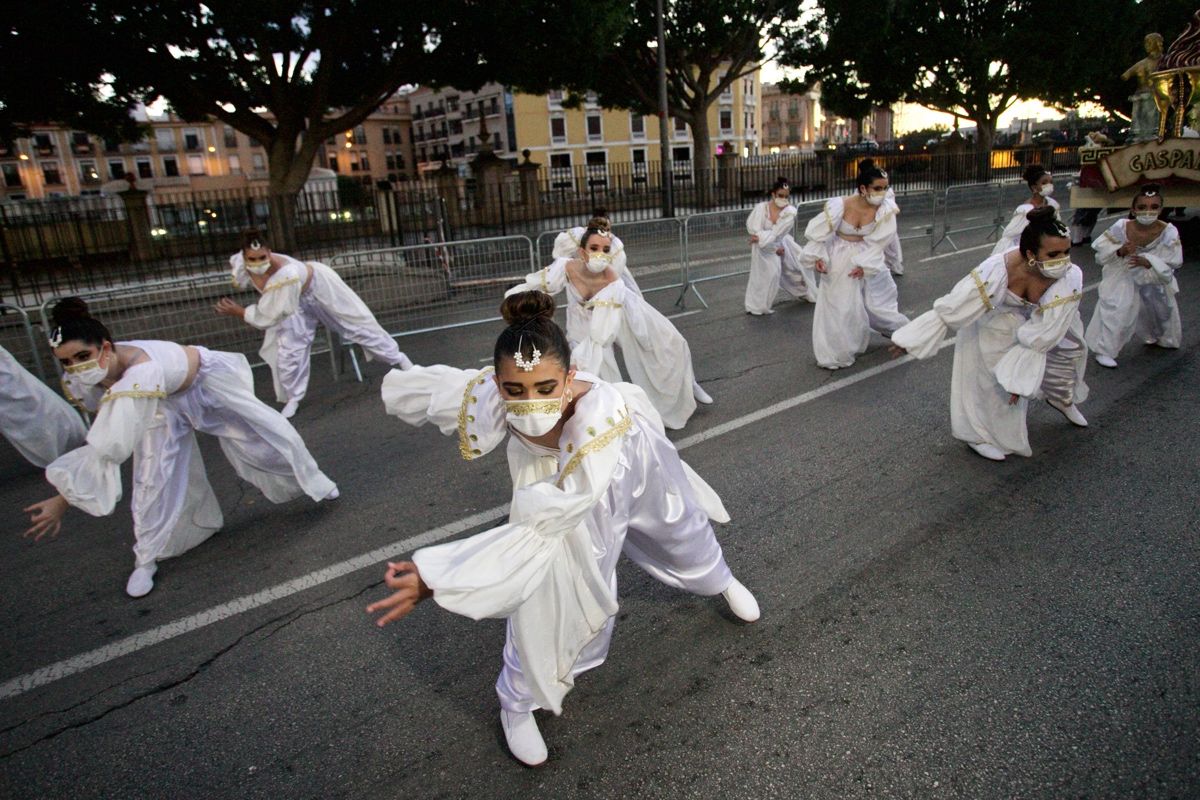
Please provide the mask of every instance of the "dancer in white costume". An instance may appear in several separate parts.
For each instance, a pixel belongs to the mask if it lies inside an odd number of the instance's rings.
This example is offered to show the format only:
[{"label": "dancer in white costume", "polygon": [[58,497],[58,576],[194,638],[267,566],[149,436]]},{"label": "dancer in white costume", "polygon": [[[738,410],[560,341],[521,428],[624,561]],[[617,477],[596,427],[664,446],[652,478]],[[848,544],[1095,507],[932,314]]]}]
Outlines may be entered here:
[{"label": "dancer in white costume", "polygon": [[1181,322],[1176,296],[1179,290],[1173,273],[1182,265],[1183,255],[1179,232],[1174,225],[1159,219],[1164,203],[1160,186],[1146,183],[1134,198],[1129,218],[1119,220],[1092,244],[1103,269],[1098,302],[1086,331],[1086,340],[1098,364],[1110,368],[1117,367],[1116,356],[1136,332],[1143,343],[1166,348],[1179,348],[1182,339]]},{"label": "dancer in white costume", "polygon": [[403,369],[411,367],[412,363],[377,321],[371,311],[334,270],[319,262],[303,262],[285,255],[271,252],[258,230],[244,233],[244,248],[230,258],[233,284],[240,288],[254,287],[261,295],[257,304],[244,307],[229,298],[221,298],[216,305],[217,314],[238,317],[253,327],[266,331],[259,354],[271,368],[277,401],[285,403],[282,413],[287,418],[293,416],[307,391],[311,365],[311,351],[318,323],[361,346],[368,360],[376,358]]},{"label": "dancer in white costume", "polygon": [[135,565],[125,591],[137,598],[151,591],[158,561],[181,554],[204,541],[223,525],[222,511],[207,479],[194,431],[216,435],[223,452],[237,474],[260,489],[269,500],[278,504],[306,495],[315,501],[337,498],[337,486],[320,471],[296,430],[277,412],[256,398],[249,366],[244,356],[162,341],[116,342],[101,323],[88,315],[84,302],[70,297],[56,305],[51,343],[66,372],[64,388],[96,415],[84,445],[59,457],[46,469],[46,477],[59,494],[27,508],[33,526],[25,534],[56,536],[69,504],[97,517],[110,514],[122,496],[121,464],[134,456],[132,505]]},{"label": "dancer in white costume", "polygon": [[1000,236],[992,251],[992,255],[997,255],[1019,246],[1020,236],[1028,222],[1027,217],[1028,213],[1035,208],[1048,207],[1053,208],[1055,217],[1059,217],[1059,204],[1052,197],[1054,189],[1052,175],[1041,166],[1035,164],[1025,168],[1022,176],[1031,190],[1031,195],[1028,201],[1017,206],[1009,222]]},{"label": "dancer in white costume", "polygon": [[587,225],[568,229],[557,235],[553,244],[552,255],[554,259],[572,259],[577,257],[582,247],[582,240],[589,227],[609,234],[609,250],[605,251],[611,256],[610,268],[630,290],[639,296],[643,295],[640,288],[628,267],[627,256],[623,243],[611,230],[612,224],[605,209],[597,207]]},{"label": "dancer in white costume", "polygon": [[884,258],[884,249],[895,234],[896,220],[894,205],[886,202],[888,183],[887,174],[871,165],[857,176],[857,194],[844,198],[833,198],[826,202],[822,213],[814,217],[807,225],[802,260],[820,274],[813,328],[813,348],[818,364],[827,369],[845,368],[853,364],[857,355],[867,350],[872,326],[887,333],[906,323],[908,319],[896,309],[894,295],[889,308],[886,296],[872,294],[870,309],[864,279],[888,270]]},{"label": "dancer in white costume", "polygon": [[796,208],[790,204],[790,187],[786,178],[780,176],[771,188],[769,199],[756,204],[747,219],[746,228],[750,238],[750,268],[745,297],[745,308],[747,313],[758,316],[775,313],[772,308],[779,289],[783,288],[794,297],[803,298],[813,303],[816,299],[816,281],[810,267],[803,266],[800,257],[800,249],[791,234],[796,220]]},{"label": "dancer in white costume", "polygon": [[569,344],[553,319],[554,301],[542,292],[528,292],[506,298],[502,309],[508,325],[495,347],[495,370],[459,370],[441,365],[388,374],[382,392],[387,411],[416,426],[431,421],[446,434],[456,435],[463,458],[474,459],[496,448],[512,430],[507,449],[514,490],[508,523],[467,539],[417,550],[411,562],[389,564],[384,580],[396,593],[368,607],[382,625],[405,616],[418,601],[431,596],[443,608],[473,618],[507,618],[503,665],[497,684],[503,729],[511,753],[526,765],[544,762],[547,751],[532,713],[542,707],[557,714],[577,675],[604,662],[617,610],[616,565],[622,551],[655,578],[671,586],[703,596],[723,595],[736,617],[751,623],[760,615],[754,596],[731,574],[709,522],[729,520],[718,496],[678,455],[641,390],[629,384],[612,384],[569,366]]},{"label": "dancer in white costume", "polygon": [[1086,400],[1088,388],[1083,380],[1087,354],[1078,307],[1082,289],[1082,271],[1069,261],[1070,242],[1067,227],[1046,207],[1031,212],[1018,249],[989,257],[945,295],[934,302],[933,308],[893,334],[893,356],[907,351],[919,359],[933,357],[947,333],[957,330],[951,390],[951,423],[954,437],[967,443],[979,456],[1002,461],[1008,453],[1031,456],[1026,425],[1027,400],[1043,398],[1078,427],[1088,426],[1076,405]]},{"label": "dancer in white costume", "polygon": [[899,223],[900,208],[896,202],[894,192],[890,186],[885,199],[894,206],[894,212],[897,216],[897,230],[884,250],[884,258],[890,273],[896,276],[902,276],[904,272],[903,254],[902,245],[900,240]]},{"label": "dancer in white costume", "polygon": [[28,371],[4,348],[0,346],[0,432],[27,461],[42,469],[64,453],[83,444],[87,429],[80,415],[61,397]]},{"label": "dancer in white costume", "polygon": [[[891,210],[896,222],[891,238],[884,247],[883,258],[887,268],[865,274],[863,279],[865,304],[869,327],[887,338],[896,330],[909,322],[908,317],[899,312],[898,305],[898,289],[892,274],[903,274],[903,262],[902,249],[899,237],[899,221],[900,209],[895,199],[894,190],[889,186],[885,195],[884,205]],[[876,167],[872,159],[863,159],[859,165],[859,175],[870,176],[877,172],[886,179],[886,173]]]},{"label": "dancer in white costume", "polygon": [[[524,282],[506,292],[507,296],[529,291],[542,291],[552,295],[565,291],[568,299],[566,332],[573,347],[572,360],[582,369],[613,383],[621,380],[613,345],[620,347],[632,382],[643,388],[668,428],[683,429],[698,403],[712,403],[712,399],[695,380],[689,344],[669,320],[643,299],[639,291],[622,277],[629,273],[623,262],[624,248],[607,228],[607,219],[593,217],[586,228],[559,234],[581,242],[569,257],[558,257],[551,265],[526,277]],[[556,252],[565,252],[564,247],[556,247]]]}]

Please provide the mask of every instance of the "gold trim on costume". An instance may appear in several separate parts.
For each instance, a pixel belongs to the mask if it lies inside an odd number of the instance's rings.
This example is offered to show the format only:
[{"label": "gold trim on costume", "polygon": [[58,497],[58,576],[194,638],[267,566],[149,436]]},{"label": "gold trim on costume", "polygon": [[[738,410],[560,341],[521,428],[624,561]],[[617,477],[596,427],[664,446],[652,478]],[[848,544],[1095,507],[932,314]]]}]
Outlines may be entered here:
[{"label": "gold trim on costume", "polygon": [[548,414],[561,412],[562,406],[562,400],[561,396],[552,400],[538,401],[505,401],[506,413],[516,416],[527,416],[542,413]]},{"label": "gold trim on costume", "polygon": [[267,292],[277,290],[293,284],[301,283],[301,279],[297,277],[293,277],[281,281],[269,284],[262,290],[264,294]]},{"label": "gold trim on costume", "polygon": [[167,397],[167,392],[159,390],[138,390],[134,390],[115,392],[110,391],[101,397],[100,402],[105,403],[115,399],[126,398],[134,398],[163,399]]},{"label": "gold trim on costume", "polygon": [[608,300],[587,300],[580,303],[586,308],[596,308],[600,307],[607,308],[622,308],[623,304],[619,302]]},{"label": "gold trim on costume", "polygon": [[480,450],[473,448],[466,429],[469,419],[474,422],[474,417],[468,415],[467,410],[470,403],[477,402],[477,398],[472,393],[477,386],[489,377],[494,367],[486,367],[469,382],[464,391],[463,398],[458,416],[458,427],[460,454],[464,460],[470,460],[482,454]]},{"label": "gold trim on costume", "polygon": [[88,409],[81,399],[74,395],[70,388],[65,376],[61,376],[60,379],[61,386],[64,396],[69,403],[85,413],[91,413],[90,409]]},{"label": "gold trim on costume", "polygon": [[1044,312],[1050,309],[1073,302],[1077,302],[1081,300],[1081,293],[1077,292],[1067,296],[1057,298],[1046,304],[1038,305],[1036,310],[1040,312]]},{"label": "gold trim on costume", "polygon": [[68,374],[78,374],[99,366],[97,358],[64,367],[64,372]]},{"label": "gold trim on costume", "polygon": [[[618,423],[603,433],[580,446],[562,470],[556,482],[556,487],[561,489],[565,481],[573,472],[577,470],[583,458],[589,454],[606,446],[629,431],[632,425],[632,417],[623,411],[623,417]],[[594,428],[588,428],[589,433],[593,432]]]},{"label": "gold trim on costume", "polygon": [[542,288],[542,292],[549,294],[548,279],[548,272],[549,266],[540,270],[539,274],[541,278]]},{"label": "gold trim on costume", "polygon": [[979,274],[977,269],[974,269],[969,273],[974,280],[982,302],[987,311],[991,311],[995,309],[990,299],[986,284]]}]

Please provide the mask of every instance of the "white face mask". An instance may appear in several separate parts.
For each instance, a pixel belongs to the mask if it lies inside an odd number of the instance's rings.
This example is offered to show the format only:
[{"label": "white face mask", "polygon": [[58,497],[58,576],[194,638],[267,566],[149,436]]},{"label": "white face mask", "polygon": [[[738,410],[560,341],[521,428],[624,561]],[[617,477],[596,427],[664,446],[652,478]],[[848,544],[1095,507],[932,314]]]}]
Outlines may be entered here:
[{"label": "white face mask", "polygon": [[527,436],[537,437],[548,433],[555,427],[562,415],[564,394],[556,398],[525,400],[505,400],[506,422],[514,429]]},{"label": "white face mask", "polygon": [[1070,256],[1063,256],[1058,258],[1041,261],[1031,260],[1031,265],[1037,268],[1042,275],[1049,278],[1058,279],[1066,275],[1071,265]]},{"label": "white face mask", "polygon": [[602,252],[590,252],[585,262],[586,268],[591,272],[597,274],[602,273],[612,265],[613,260],[611,254]]},{"label": "white face mask", "polygon": [[1158,219],[1158,213],[1148,213],[1146,214],[1138,214],[1136,217],[1136,221],[1143,226],[1149,226],[1154,224]]},{"label": "white face mask", "polygon": [[1043,184],[1039,189],[1040,195],[1044,197],[1048,197],[1052,195],[1054,191],[1054,187],[1053,184]]},{"label": "white face mask", "polygon": [[868,203],[873,206],[879,206],[884,202],[886,195],[886,191],[879,192],[869,192],[864,195],[865,198]]},{"label": "white face mask", "polygon": [[256,275],[261,275],[265,273],[270,269],[271,263],[269,259],[260,264],[252,264],[248,261],[244,261],[244,266],[249,273]]},{"label": "white face mask", "polygon": [[773,201],[776,206],[782,209],[787,207],[790,203],[789,197],[774,197]]},{"label": "white face mask", "polygon": [[108,369],[100,365],[98,358],[67,366],[64,372],[88,386],[96,386],[108,377]]}]

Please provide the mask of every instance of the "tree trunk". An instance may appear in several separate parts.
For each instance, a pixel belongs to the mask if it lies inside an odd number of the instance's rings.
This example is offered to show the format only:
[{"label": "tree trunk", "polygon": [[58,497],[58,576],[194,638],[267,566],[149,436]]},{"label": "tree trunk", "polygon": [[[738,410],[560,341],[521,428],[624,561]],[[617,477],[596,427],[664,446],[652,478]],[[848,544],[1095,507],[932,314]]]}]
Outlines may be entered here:
[{"label": "tree trunk", "polygon": [[[701,209],[710,209],[713,204],[713,160],[707,104],[693,109],[691,124],[693,144],[692,159],[696,204]],[[697,103],[703,102],[697,98]]]},{"label": "tree trunk", "polygon": [[306,160],[305,147],[298,151],[295,146],[296,138],[281,134],[270,147],[268,152],[269,170],[268,200],[270,211],[270,239],[273,249],[291,253],[297,251],[299,244],[296,233],[297,211],[297,196],[303,188],[311,169],[311,153]]},{"label": "tree trunk", "polygon": [[990,117],[990,114],[979,114],[975,120],[976,124],[976,149],[975,153],[976,169],[976,177],[979,182],[988,182],[991,178],[991,153],[995,136],[996,121]]}]

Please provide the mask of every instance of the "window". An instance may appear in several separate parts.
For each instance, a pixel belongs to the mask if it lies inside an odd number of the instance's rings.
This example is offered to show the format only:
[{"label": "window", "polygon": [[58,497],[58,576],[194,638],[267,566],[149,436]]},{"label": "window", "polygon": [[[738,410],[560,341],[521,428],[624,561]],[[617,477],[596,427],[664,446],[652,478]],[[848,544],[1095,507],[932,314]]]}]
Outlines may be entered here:
[{"label": "window", "polygon": [[338,163],[338,152],[330,150],[327,155],[327,164],[329,169],[335,172],[339,170]]},{"label": "window", "polygon": [[458,96],[452,96],[447,99],[447,104],[449,112],[458,112],[459,98]]},{"label": "window", "polygon": [[596,151],[586,153],[586,163],[589,168],[600,167],[606,167],[607,163],[607,155],[606,151]]},{"label": "window", "polygon": [[672,148],[672,160],[679,162],[690,162],[691,158],[691,148],[686,146],[684,147],[676,147]]},{"label": "window", "polygon": [[[732,100],[733,94],[732,84],[731,84],[721,91],[720,100],[730,101]],[[725,80],[727,73],[723,73],[718,76],[718,83]]]},{"label": "window", "polygon": [[386,127],[382,131],[382,139],[384,144],[392,144],[391,129]]},{"label": "window", "polygon": [[265,158],[261,153],[256,153],[252,155],[252,160],[253,170],[257,172],[264,171],[266,167]]},{"label": "window", "polygon": [[358,144],[367,144],[367,139],[365,129],[362,125],[354,127],[353,136],[354,142]]},{"label": "window", "polygon": [[488,115],[494,115],[499,113],[499,108],[498,97],[493,96],[490,100]]},{"label": "window", "polygon": [[673,129],[676,138],[685,138],[687,134],[687,123],[680,118],[673,118]]},{"label": "window", "polygon": [[630,151],[631,153],[632,162],[636,164],[646,164],[646,150],[643,148],[637,148]]},{"label": "window", "polygon": [[552,90],[546,95],[551,106],[561,106],[564,98],[564,94],[562,90]]},{"label": "window", "polygon": [[574,189],[572,170],[571,157],[570,153],[559,153],[550,155],[550,166],[551,188]]},{"label": "window", "polygon": [[19,170],[16,164],[6,163],[2,165],[4,184],[6,188],[21,188],[23,185],[20,177]]},{"label": "window", "polygon": [[385,160],[385,167],[388,171],[392,171],[396,169],[395,160],[394,156],[391,154],[387,154]]},{"label": "window", "polygon": [[194,176],[201,176],[206,174],[204,160],[203,156],[195,155],[188,155],[187,160],[189,175]]},{"label": "window", "polygon": [[155,143],[159,152],[172,152],[176,150],[176,144],[173,130],[169,129],[160,129],[155,131]]},{"label": "window", "polygon": [[240,161],[240,157],[237,155],[230,155],[228,158],[229,174],[234,175],[241,173]]},{"label": "window", "polygon": [[631,138],[636,139],[645,139],[645,118],[641,114],[634,112],[630,112],[630,124]]},{"label": "window", "polygon": [[566,126],[564,117],[557,116],[550,119],[551,139],[553,144],[563,144],[567,142]]},{"label": "window", "polygon": [[184,142],[184,146],[187,151],[196,151],[201,149],[201,138],[199,132],[195,129],[185,129],[183,133]]},{"label": "window", "polygon": [[43,161],[40,166],[43,172],[44,182],[48,185],[55,185],[62,184],[61,175],[59,171],[59,163],[56,161]]},{"label": "window", "polygon": [[602,140],[602,133],[601,116],[598,114],[588,114],[586,118],[587,141],[598,141]]},{"label": "window", "polygon": [[32,136],[33,144],[38,153],[44,155],[54,153],[53,141],[50,134],[46,133],[36,133]]},{"label": "window", "polygon": [[125,166],[123,160],[109,160],[108,165],[109,175],[112,180],[118,180],[124,178],[125,174]]},{"label": "window", "polygon": [[101,179],[95,161],[79,161],[79,168],[81,183],[88,185],[100,184]]},{"label": "window", "polygon": [[788,142],[796,142],[799,138],[798,126],[791,122],[788,126]]},{"label": "window", "polygon": [[138,158],[136,161],[136,168],[139,179],[149,179],[154,177],[151,160],[148,158]]},{"label": "window", "polygon": [[229,126],[224,126],[223,131],[223,139],[225,147],[230,148],[237,148],[237,138],[235,130]]},{"label": "window", "polygon": [[493,150],[498,151],[503,150],[502,145],[501,138],[500,134],[497,132],[492,134],[492,144]]},{"label": "window", "polygon": [[552,170],[569,170],[571,167],[571,157],[569,153],[563,153],[559,154],[552,154],[550,166]]},{"label": "window", "polygon": [[163,163],[164,175],[167,177],[178,177],[180,173],[179,172],[177,158],[173,157],[163,157]]},{"label": "window", "polygon": [[360,154],[360,162],[362,171],[370,171],[370,167],[368,155],[366,152]]},{"label": "window", "polygon": [[71,138],[72,146],[75,151],[84,153],[89,152],[91,148],[91,144],[87,133],[76,131],[71,133]]},{"label": "window", "polygon": [[727,133],[732,132],[732,109],[721,109],[719,113],[719,125],[722,133]]}]

